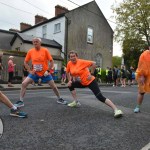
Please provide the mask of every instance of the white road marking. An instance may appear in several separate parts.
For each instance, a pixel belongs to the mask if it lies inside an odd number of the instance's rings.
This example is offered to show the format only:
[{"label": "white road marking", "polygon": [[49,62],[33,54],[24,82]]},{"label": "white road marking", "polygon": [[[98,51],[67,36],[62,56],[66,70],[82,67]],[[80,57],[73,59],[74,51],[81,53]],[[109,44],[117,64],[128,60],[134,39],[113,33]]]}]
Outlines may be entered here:
[{"label": "white road marking", "polygon": [[0,138],[2,136],[3,132],[3,124],[1,118],[0,120]]},{"label": "white road marking", "polygon": [[150,143],[149,143],[140,150],[150,150]]}]

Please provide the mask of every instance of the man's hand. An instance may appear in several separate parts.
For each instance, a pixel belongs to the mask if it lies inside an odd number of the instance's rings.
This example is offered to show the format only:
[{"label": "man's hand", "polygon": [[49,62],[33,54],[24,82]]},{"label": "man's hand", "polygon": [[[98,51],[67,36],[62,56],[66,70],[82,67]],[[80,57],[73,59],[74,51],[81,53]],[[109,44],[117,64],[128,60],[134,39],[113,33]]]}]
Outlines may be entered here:
[{"label": "man's hand", "polygon": [[141,85],[144,85],[145,81],[145,77],[144,76],[140,76],[142,77],[139,77],[139,81]]},{"label": "man's hand", "polygon": [[44,75],[45,77],[49,75],[49,71],[45,71]]},{"label": "man's hand", "polygon": [[72,81],[70,81],[67,83],[67,84],[69,88],[72,84]]},{"label": "man's hand", "polygon": [[34,75],[36,71],[34,70],[30,70],[29,72],[30,74]]},{"label": "man's hand", "polygon": [[88,78],[86,79],[90,81],[92,79],[92,75],[88,75],[87,77]]}]

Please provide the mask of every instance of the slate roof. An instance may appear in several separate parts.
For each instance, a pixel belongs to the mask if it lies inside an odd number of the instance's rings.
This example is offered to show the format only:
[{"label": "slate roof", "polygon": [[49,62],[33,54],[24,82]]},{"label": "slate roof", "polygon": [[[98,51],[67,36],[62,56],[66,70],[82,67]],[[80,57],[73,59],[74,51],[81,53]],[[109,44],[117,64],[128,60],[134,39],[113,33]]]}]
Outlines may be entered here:
[{"label": "slate roof", "polygon": [[[18,36],[24,43],[27,43],[32,44],[32,40],[34,37],[35,36],[28,35],[21,33],[16,33],[12,40],[10,44],[12,45]],[[60,50],[62,47],[62,45],[61,45],[54,40],[44,39],[46,38],[41,38],[42,42],[42,46],[47,46],[55,48],[59,48]]]}]

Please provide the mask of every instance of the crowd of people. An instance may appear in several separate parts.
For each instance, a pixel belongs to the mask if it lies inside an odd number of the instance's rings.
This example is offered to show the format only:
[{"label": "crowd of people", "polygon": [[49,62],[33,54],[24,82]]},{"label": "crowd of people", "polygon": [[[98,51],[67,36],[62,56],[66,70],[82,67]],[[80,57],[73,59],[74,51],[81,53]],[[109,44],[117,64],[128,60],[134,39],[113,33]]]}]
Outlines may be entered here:
[{"label": "crowd of people", "polygon": [[[96,68],[96,64],[94,61],[86,60],[78,58],[78,55],[76,51],[72,51],[68,52],[68,56],[69,60],[66,66],[63,66],[61,70],[61,84],[67,84],[72,96],[73,101],[70,103],[63,99],[54,81],[52,76],[52,72],[54,72],[54,61],[48,49],[41,46],[42,42],[40,38],[33,38],[32,42],[34,47],[28,51],[24,61],[23,68],[23,80],[21,86],[20,94],[20,98],[14,105],[0,90],[0,101],[10,108],[10,115],[23,118],[27,117],[27,113],[21,111],[19,108],[24,106],[24,99],[27,88],[29,84],[33,84],[36,82],[46,82],[52,89],[57,98],[57,103],[69,106],[70,107],[76,107],[81,106],[80,102],[75,89],[78,88],[83,88],[88,87],[93,93],[97,99],[105,104],[111,108],[114,112],[114,117],[119,118],[123,116],[123,112],[118,108],[116,106],[109,98],[107,98],[102,94],[98,84],[98,82],[102,82],[101,78],[102,76],[102,70],[99,65]],[[139,61],[138,67],[136,71],[136,76],[135,75],[135,70],[132,66],[128,69],[125,68],[125,66],[121,66],[121,68],[114,66],[113,68],[107,67],[105,71],[107,85],[113,83],[113,87],[121,85],[121,87],[126,87],[126,80],[128,80],[128,85],[134,84],[136,78],[139,86],[139,93],[137,99],[137,105],[133,112],[137,113],[140,112],[140,106],[142,103],[144,96],[145,92],[150,92],[150,67],[149,63],[150,59],[150,48],[141,54]],[[9,75],[8,80],[8,86],[12,88],[12,82],[14,71],[16,65],[14,62],[14,57],[9,55],[8,64],[8,71]],[[0,69],[3,70],[2,63],[0,60]],[[30,61],[33,64],[30,68]]]},{"label": "crowd of people", "polygon": [[[126,87],[126,85],[129,85],[130,86],[135,84],[135,70],[133,66],[132,68],[132,66],[128,69],[127,70],[123,64],[120,68],[117,66],[112,67],[114,68],[108,67],[107,66],[106,70],[104,70],[105,74],[105,79],[104,83],[105,82],[108,84],[113,84],[113,87],[119,87],[117,86]],[[97,81],[101,83],[102,81],[101,76],[102,78],[102,71],[100,67],[98,65],[95,70],[94,75],[96,77]]]}]

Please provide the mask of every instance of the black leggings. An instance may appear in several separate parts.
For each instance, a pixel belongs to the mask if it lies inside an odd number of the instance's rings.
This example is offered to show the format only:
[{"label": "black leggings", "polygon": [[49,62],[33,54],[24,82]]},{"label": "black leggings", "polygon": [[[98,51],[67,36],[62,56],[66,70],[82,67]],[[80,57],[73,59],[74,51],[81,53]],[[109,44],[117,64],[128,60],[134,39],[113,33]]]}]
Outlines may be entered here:
[{"label": "black leggings", "polygon": [[95,79],[90,83],[90,84],[86,86],[82,85],[79,81],[73,81],[71,86],[69,87],[68,87],[70,91],[76,90],[74,89],[77,88],[82,88],[89,87],[87,88],[91,89],[92,93],[93,92],[97,99],[104,103],[105,103],[106,99],[102,94],[98,85]]},{"label": "black leggings", "polygon": [[13,76],[14,72],[9,72],[9,76],[8,81],[9,82],[11,83],[13,79]]}]

